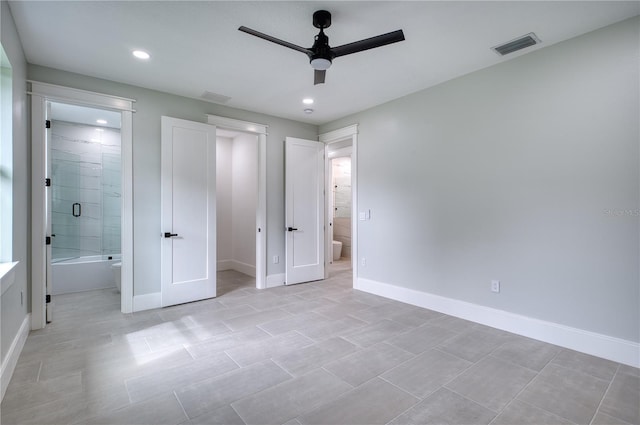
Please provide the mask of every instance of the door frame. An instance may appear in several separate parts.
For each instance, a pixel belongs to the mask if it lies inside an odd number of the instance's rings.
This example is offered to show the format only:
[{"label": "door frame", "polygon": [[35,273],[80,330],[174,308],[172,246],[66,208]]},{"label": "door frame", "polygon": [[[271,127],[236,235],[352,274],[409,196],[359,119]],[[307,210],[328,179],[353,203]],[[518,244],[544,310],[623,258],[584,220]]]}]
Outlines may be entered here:
[{"label": "door frame", "polygon": [[45,117],[47,101],[57,102],[117,111],[121,113],[122,207],[121,252],[122,256],[121,309],[122,313],[131,313],[133,306],[133,193],[132,176],[133,172],[132,131],[132,122],[133,104],[136,100],[29,80],[30,87],[27,93],[31,96],[32,189],[31,222],[32,227],[31,244],[31,303],[32,307],[31,326],[32,331],[46,327],[46,252],[44,239],[46,230],[46,191],[44,183],[46,176],[45,168],[47,155]]},{"label": "door frame", "polygon": [[267,266],[266,235],[267,231],[266,226],[266,153],[267,125],[254,123],[246,121],[208,114],[207,117],[207,123],[213,125],[222,130],[231,130],[258,136],[258,170],[257,174],[258,182],[258,187],[256,215],[256,289],[267,289]]},{"label": "door frame", "polygon": [[[351,139],[351,145],[352,149],[351,158],[351,178],[352,200],[351,229],[351,262],[353,275],[352,278],[352,286],[357,288],[358,268],[358,242],[357,238],[358,230],[357,226],[358,222],[357,185],[357,160],[358,124],[354,124],[349,126],[318,135],[319,140],[325,144],[325,168],[326,172],[325,185],[325,193],[329,193],[331,189],[330,174],[328,171],[330,166],[330,161],[328,153],[331,144]],[[328,262],[332,260],[332,232],[328,231],[325,234],[325,278],[328,278]],[[325,216],[325,228],[329,230],[330,226],[329,220],[332,220],[327,213]],[[328,211],[329,205],[329,196],[325,196],[326,207],[325,211]]]}]

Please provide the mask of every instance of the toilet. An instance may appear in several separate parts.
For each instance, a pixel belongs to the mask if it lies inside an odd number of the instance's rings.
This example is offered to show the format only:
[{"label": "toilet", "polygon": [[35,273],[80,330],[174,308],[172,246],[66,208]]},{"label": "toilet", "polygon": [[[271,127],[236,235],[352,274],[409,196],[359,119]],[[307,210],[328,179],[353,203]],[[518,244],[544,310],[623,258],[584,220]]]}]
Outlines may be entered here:
[{"label": "toilet", "polygon": [[342,250],[342,242],[338,241],[333,241],[333,260],[336,261],[340,259],[341,258]]},{"label": "toilet", "polygon": [[120,292],[121,288],[121,262],[117,262],[119,263],[114,263],[111,267],[114,277],[115,282],[118,292]]}]

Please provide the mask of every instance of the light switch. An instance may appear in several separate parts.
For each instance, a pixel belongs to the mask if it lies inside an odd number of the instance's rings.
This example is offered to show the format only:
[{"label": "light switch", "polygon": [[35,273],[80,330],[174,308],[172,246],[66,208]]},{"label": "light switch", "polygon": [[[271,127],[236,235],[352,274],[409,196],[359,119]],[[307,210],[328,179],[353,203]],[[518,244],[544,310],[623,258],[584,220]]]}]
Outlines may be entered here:
[{"label": "light switch", "polygon": [[369,208],[368,210],[361,212],[359,212],[359,220],[363,221],[365,220],[369,220],[371,215],[371,212]]}]

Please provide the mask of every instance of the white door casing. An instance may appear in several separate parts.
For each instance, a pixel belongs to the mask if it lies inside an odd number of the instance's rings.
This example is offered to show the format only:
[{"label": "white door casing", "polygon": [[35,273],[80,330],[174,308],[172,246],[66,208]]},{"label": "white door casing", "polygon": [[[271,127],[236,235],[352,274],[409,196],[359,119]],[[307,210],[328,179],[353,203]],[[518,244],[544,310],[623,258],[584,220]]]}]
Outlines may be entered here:
[{"label": "white door casing", "polygon": [[132,313],[133,295],[133,205],[132,172],[133,155],[132,148],[132,117],[134,100],[109,95],[29,80],[30,89],[28,93],[31,97],[31,139],[32,145],[31,168],[31,231],[31,330],[45,328],[47,315],[45,305],[48,261],[46,252],[45,237],[51,233],[46,231],[46,213],[47,203],[44,182],[47,176],[46,163],[47,154],[45,121],[47,116],[46,105],[48,101],[53,101],[107,109],[120,112],[122,119],[121,135],[122,139],[122,260],[121,309],[123,313]]},{"label": "white door casing", "polygon": [[[52,242],[51,238],[55,236],[52,233],[52,190],[51,179],[46,187],[45,192],[46,203],[45,204],[45,238],[49,241],[45,245],[46,273],[45,293],[46,295],[45,311],[46,323],[51,323],[53,320],[53,308],[52,297],[53,287],[52,264]],[[51,128],[50,129],[51,109],[51,102],[46,102],[46,112],[45,121],[47,122],[45,134],[45,174],[49,180],[52,176]]]},{"label": "white door casing", "polygon": [[324,242],[324,213],[325,209],[324,196],[324,172],[325,168],[324,159],[324,144],[320,142],[288,137],[285,141],[285,192],[286,276],[285,281],[287,285],[323,279],[325,267]]},{"label": "white door casing", "polygon": [[161,252],[161,303],[163,307],[212,297],[216,297],[216,201],[215,197],[216,185],[216,126],[163,116],[161,120],[161,169],[162,212],[161,223],[162,229],[159,236],[163,238]]}]

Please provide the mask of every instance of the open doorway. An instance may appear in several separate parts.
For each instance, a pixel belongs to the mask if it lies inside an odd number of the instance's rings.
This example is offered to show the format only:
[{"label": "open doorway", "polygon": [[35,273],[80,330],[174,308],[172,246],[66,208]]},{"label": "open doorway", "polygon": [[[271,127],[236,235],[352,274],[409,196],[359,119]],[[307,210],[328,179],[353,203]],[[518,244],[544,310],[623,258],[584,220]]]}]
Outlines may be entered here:
[{"label": "open doorway", "polygon": [[[257,185],[256,203],[252,213],[253,221],[252,225],[247,225],[246,231],[251,231],[255,236],[255,264],[255,288],[264,290],[267,286],[266,265],[266,148],[267,125],[260,124],[213,115],[207,115],[207,123],[216,126],[216,135],[226,136],[225,134],[234,138],[241,134],[245,136],[250,136],[254,137],[257,153],[256,177]],[[248,210],[246,214],[251,214]]]},{"label": "open doorway", "polygon": [[327,211],[325,223],[326,231],[325,247],[326,269],[325,278],[339,277],[351,279],[354,288],[357,288],[358,265],[357,258],[357,219],[358,215],[357,194],[357,149],[358,133],[357,124],[319,135],[319,140],[325,144],[325,168],[326,172],[325,187]]},{"label": "open doorway", "polygon": [[330,205],[329,212],[330,225],[329,229],[332,245],[329,272],[329,276],[343,272],[351,268],[351,251],[352,243],[351,232],[352,205],[351,146],[336,148],[330,146],[328,155],[330,176],[328,176],[330,189],[328,201]]},{"label": "open doorway", "polygon": [[244,288],[256,286],[256,213],[258,205],[258,168],[259,152],[258,135],[218,128],[216,132],[216,201],[217,249],[217,268],[218,296]]},{"label": "open doorway", "polygon": [[[51,164],[51,250],[52,292],[53,296],[90,291],[120,294],[122,196],[121,137],[121,116],[118,112],[50,101],[50,141],[48,148]],[[120,310],[120,301],[118,295],[113,297],[116,302],[113,310]]]},{"label": "open doorway", "polygon": [[[93,255],[103,257],[103,252],[113,252],[104,272],[117,295],[113,297],[114,308],[126,313],[132,312],[133,292],[132,252],[133,248],[132,221],[132,126],[133,100],[38,82],[30,81],[31,107],[32,161],[32,189],[31,274],[32,330],[41,329],[52,320],[52,300],[53,284],[52,268],[53,243],[66,250],[56,250],[56,256],[67,259],[72,245],[70,241],[74,239],[82,240],[82,234],[65,228],[65,218],[60,217],[56,230],[52,231],[53,207],[52,146],[52,118],[57,118],[59,129],[53,129],[65,139],[83,140],[85,150],[91,144],[97,145],[101,137],[96,128],[112,132],[115,140],[119,131],[119,156],[117,146],[100,147],[90,161],[83,161],[81,153],[75,153],[67,145],[58,151],[57,156],[70,167],[56,178],[63,183],[56,191],[61,201],[69,197],[65,181],[81,176],[80,169],[101,168],[106,164],[109,174],[106,180],[94,176],[93,181],[94,192],[71,202],[71,206],[62,207],[74,220],[82,217],[99,216],[103,223],[98,225],[98,220],[88,220],[80,226],[79,232],[93,226],[93,237],[85,237],[85,243],[76,244],[77,253],[72,256],[89,257],[89,247]],[[115,275],[111,268],[119,252],[121,259],[121,294],[115,291]],[[82,118],[70,118],[64,114],[63,110],[72,111],[81,117],[83,112],[98,112],[103,117]],[[104,219],[107,215],[113,226],[105,232]],[[91,128],[83,119],[93,119]],[[76,130],[85,135],[79,138],[74,135]],[[56,241],[58,229],[64,230]],[[66,231],[67,241],[62,240]],[[89,275],[94,272],[80,272]],[[110,198],[105,201],[105,193]],[[106,204],[108,212],[102,207]]]}]

